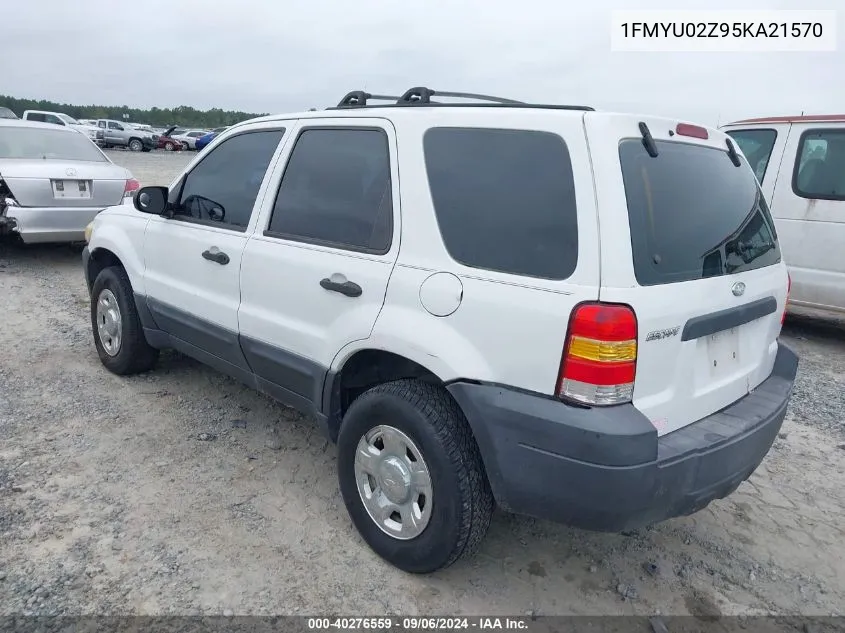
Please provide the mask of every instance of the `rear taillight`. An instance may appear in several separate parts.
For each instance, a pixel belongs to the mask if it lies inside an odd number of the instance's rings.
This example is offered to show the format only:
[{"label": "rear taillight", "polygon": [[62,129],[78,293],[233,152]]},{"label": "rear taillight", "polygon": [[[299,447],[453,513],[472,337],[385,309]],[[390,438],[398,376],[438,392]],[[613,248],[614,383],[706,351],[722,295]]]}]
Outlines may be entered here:
[{"label": "rear taillight", "polygon": [[131,197],[136,190],[140,189],[140,182],[133,178],[131,178],[126,181],[124,192],[124,197]]},{"label": "rear taillight", "polygon": [[559,397],[591,405],[612,405],[630,402],[632,398],[636,369],[637,347],[637,323],[634,311],[627,305],[596,303],[585,303],[576,307],[571,317],[556,387],[555,394]]},{"label": "rear taillight", "polygon": [[785,324],[785,321],[791,288],[791,275],[788,273],[787,293],[781,320],[781,325]]}]

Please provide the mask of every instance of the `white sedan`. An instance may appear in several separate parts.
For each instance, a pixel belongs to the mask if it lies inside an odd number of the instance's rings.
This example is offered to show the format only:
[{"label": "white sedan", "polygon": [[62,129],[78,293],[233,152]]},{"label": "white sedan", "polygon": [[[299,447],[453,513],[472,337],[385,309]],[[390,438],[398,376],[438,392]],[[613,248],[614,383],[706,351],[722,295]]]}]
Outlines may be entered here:
[{"label": "white sedan", "polygon": [[188,150],[196,150],[196,143],[197,139],[209,133],[208,131],[200,130],[189,130],[180,134],[171,136],[172,138],[182,143],[183,147]]}]

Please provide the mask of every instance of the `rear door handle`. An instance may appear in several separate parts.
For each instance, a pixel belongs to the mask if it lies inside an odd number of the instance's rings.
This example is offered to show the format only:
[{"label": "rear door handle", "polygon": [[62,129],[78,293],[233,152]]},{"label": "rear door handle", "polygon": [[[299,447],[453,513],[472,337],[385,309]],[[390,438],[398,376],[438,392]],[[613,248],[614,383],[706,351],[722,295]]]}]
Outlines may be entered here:
[{"label": "rear door handle", "polygon": [[202,257],[210,261],[216,262],[221,265],[225,265],[229,263],[230,259],[226,253],[219,251],[216,247],[212,247],[211,249],[203,251]]},{"label": "rear door handle", "polygon": [[356,283],[349,281],[334,281],[330,278],[325,278],[320,281],[320,286],[327,290],[340,293],[348,297],[359,297],[362,293],[362,288]]}]

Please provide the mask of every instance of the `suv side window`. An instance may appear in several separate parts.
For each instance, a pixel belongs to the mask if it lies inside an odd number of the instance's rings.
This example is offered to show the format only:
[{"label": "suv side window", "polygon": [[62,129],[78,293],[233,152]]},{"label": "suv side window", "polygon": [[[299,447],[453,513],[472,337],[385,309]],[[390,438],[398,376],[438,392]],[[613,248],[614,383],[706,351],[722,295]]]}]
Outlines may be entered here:
[{"label": "suv side window", "polygon": [[758,180],[762,183],[766,172],[769,160],[777,138],[777,131],[773,129],[749,129],[731,131],[727,132],[735,141],[747,159]]},{"label": "suv side window", "polygon": [[392,241],[393,213],[388,137],[383,130],[370,128],[324,129],[305,129],[298,137],[283,175],[266,235],[368,253],[383,254],[389,251]]},{"label": "suv side window", "polygon": [[437,220],[446,249],[454,260],[471,267],[546,279],[565,279],[575,271],[578,255],[578,233],[574,179],[568,149],[562,137],[549,132],[521,130],[440,127],[427,130],[423,141],[428,181]]},{"label": "suv side window", "polygon": [[241,231],[246,231],[260,186],[274,154],[284,134],[284,129],[247,132],[231,137],[208,153],[184,178],[174,212],[175,218]]},{"label": "suv side window", "polygon": [[39,122],[46,122],[46,118],[43,113],[35,112],[27,113],[27,120]]},{"label": "suv side window", "polygon": [[803,132],[800,140],[793,175],[793,190],[799,196],[805,198],[844,201],[845,197],[845,129],[816,129]]}]

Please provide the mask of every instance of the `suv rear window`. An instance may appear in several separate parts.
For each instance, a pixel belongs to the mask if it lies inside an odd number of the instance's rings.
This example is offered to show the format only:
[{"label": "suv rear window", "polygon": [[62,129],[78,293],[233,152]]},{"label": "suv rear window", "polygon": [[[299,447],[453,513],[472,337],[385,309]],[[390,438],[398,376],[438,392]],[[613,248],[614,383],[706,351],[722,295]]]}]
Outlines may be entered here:
[{"label": "suv rear window", "polygon": [[565,279],[575,271],[578,253],[578,235],[574,182],[569,151],[562,138],[555,134],[537,131],[470,128],[432,128],[425,133],[424,142],[426,169],[437,220],[446,249],[454,260],[471,267],[548,279]]},{"label": "suv rear window", "polygon": [[756,179],[747,162],[736,168],[725,151],[703,146],[670,141],[656,141],[658,157],[649,157],[640,138],[621,141],[619,151],[628,208],[635,275],[640,286],[695,280],[759,268],[779,262],[781,256],[773,221]]}]

